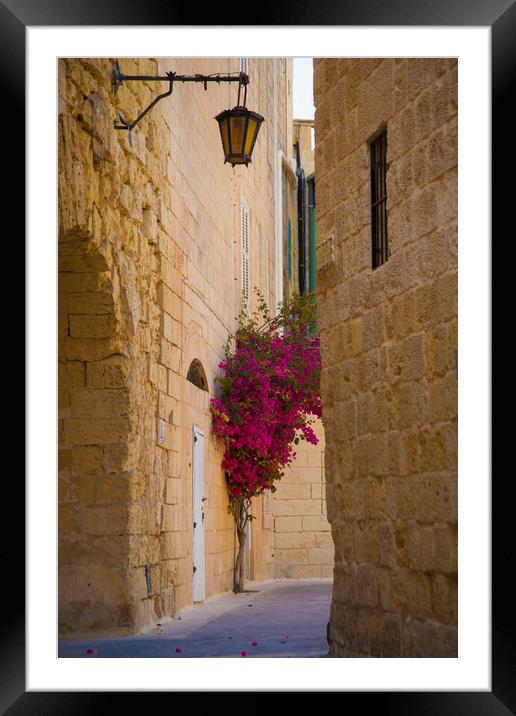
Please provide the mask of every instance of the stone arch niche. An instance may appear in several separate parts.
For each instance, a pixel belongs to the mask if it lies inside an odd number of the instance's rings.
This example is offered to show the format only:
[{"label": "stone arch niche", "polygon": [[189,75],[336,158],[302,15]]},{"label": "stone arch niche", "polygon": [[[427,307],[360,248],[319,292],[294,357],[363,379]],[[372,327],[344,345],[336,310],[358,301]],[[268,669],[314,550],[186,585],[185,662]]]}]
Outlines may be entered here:
[{"label": "stone arch niche", "polygon": [[195,358],[190,364],[187,374],[187,380],[194,385],[204,391],[208,391],[208,383],[203,365],[199,360]]},{"label": "stone arch niche", "polygon": [[209,364],[206,347],[207,341],[203,334],[201,326],[196,321],[191,321],[188,326],[185,332],[184,353],[184,358],[183,365],[186,370],[185,376],[188,382],[192,383],[202,390],[208,393],[213,393],[213,386],[206,370]]},{"label": "stone arch niche", "polygon": [[211,397],[214,393],[214,388],[208,356],[206,333],[201,325],[195,321],[191,321],[186,328],[184,337],[182,367],[181,371],[183,380],[182,401],[184,437],[185,440],[189,441],[189,432],[193,423],[204,428],[206,437],[210,434],[211,420],[209,407]]}]

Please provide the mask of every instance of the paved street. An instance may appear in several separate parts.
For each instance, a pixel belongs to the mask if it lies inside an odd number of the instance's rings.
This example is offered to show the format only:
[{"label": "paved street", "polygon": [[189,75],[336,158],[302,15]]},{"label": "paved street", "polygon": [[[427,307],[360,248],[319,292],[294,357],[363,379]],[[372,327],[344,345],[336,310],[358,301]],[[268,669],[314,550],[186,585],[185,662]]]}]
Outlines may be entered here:
[{"label": "paved street", "polygon": [[138,636],[96,639],[62,640],[59,644],[59,658],[146,657],[178,658],[199,657],[284,657],[323,657],[327,655],[326,627],[328,622],[332,588],[332,579],[316,580],[275,580],[252,584],[249,592],[213,598],[202,604],[185,608],[171,619],[162,621],[149,631]]}]

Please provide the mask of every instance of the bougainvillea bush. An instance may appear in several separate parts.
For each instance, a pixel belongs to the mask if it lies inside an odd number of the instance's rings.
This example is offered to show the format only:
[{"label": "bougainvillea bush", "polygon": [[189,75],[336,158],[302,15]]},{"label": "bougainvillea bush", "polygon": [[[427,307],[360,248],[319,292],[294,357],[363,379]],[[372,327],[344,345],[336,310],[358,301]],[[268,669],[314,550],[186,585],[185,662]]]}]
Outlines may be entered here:
[{"label": "bougainvillea bush", "polygon": [[262,296],[258,291],[258,310],[250,316],[243,309],[236,334],[229,336],[218,382],[219,396],[210,400],[214,434],[226,441],[222,466],[226,473],[229,492],[229,510],[235,517],[239,542],[239,551],[235,565],[234,591],[243,591],[243,561],[246,522],[253,518],[250,513],[251,499],[267,490],[275,491],[275,482],[283,476],[286,467],[295,457],[295,447],[301,439],[317,445],[318,440],[312,428],[314,416],[321,416],[320,391],[320,362],[319,340],[315,333],[316,310],[314,294],[297,295],[273,317]]}]

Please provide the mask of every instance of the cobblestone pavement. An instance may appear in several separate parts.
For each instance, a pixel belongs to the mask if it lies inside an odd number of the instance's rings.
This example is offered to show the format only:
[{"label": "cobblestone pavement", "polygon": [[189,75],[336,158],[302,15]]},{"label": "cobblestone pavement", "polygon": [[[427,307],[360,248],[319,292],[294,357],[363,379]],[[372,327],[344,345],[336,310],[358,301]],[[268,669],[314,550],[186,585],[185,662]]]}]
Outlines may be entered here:
[{"label": "cobblestone pavement", "polygon": [[212,598],[201,604],[185,608],[170,619],[161,621],[145,633],[134,636],[65,640],[59,641],[59,658],[66,658],[111,658],[148,657],[157,658],[278,657],[314,658],[327,656],[326,628],[328,623],[332,588],[332,579],[314,580],[275,580],[250,584],[247,592]]}]

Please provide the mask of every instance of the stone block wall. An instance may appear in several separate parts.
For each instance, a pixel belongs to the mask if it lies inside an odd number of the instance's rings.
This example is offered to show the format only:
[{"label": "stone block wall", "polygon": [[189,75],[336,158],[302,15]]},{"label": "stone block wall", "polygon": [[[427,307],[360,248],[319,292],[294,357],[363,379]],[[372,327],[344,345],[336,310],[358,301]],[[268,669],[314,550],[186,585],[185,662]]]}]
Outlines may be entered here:
[{"label": "stone block wall", "polygon": [[313,427],[320,441],[316,446],[301,441],[296,448],[296,458],[277,485],[277,489],[272,498],[272,504],[274,520],[274,577],[279,578],[289,578],[302,579],[333,577],[334,547],[326,512],[326,495],[324,473],[324,434],[321,421],[317,420]]},{"label": "stone block wall", "polygon": [[[274,139],[286,153],[291,94],[291,61],[280,59],[249,60],[249,105],[265,117],[249,169],[225,166],[215,114],[236,104],[236,85],[175,85],[173,95],[159,103],[133,132],[131,145],[126,132],[112,128],[118,112],[131,121],[162,89],[152,82],[126,82],[114,98],[111,86],[112,59],[61,59],[59,69],[59,621],[61,634],[135,632],[171,615],[192,600],[192,425],[205,428],[206,544],[206,596],[230,590],[235,542],[232,518],[226,513],[227,491],[221,467],[222,447],[210,435],[209,402],[228,333],[234,330],[241,303],[240,200],[246,200],[250,217],[250,280],[274,305]],[[239,59],[122,59],[124,74],[161,75],[170,69],[186,74],[240,71]],[[272,525],[260,524],[253,541],[255,578],[271,578]],[[186,376],[192,359],[200,360],[207,375],[208,393],[188,382]]]},{"label": "stone block wall", "polygon": [[[317,217],[318,241],[334,236],[334,260],[318,276],[318,298],[323,367],[322,388],[328,514],[335,546],[335,576],[330,629],[330,652],[332,656],[453,657],[457,655],[457,76],[456,59],[375,59],[315,59]],[[375,270],[371,268],[371,233],[370,140],[385,127],[387,131],[387,224],[390,258]]]}]

